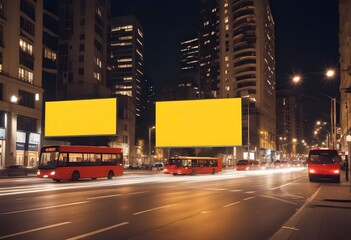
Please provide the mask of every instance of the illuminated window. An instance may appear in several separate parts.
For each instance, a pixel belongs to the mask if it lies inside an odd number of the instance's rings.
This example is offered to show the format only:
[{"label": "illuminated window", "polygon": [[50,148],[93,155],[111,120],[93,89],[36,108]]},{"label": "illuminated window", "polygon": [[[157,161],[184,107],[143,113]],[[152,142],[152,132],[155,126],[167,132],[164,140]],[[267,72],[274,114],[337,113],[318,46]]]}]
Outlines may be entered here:
[{"label": "illuminated window", "polygon": [[126,81],[131,81],[132,79],[132,77],[124,77],[123,80]]},{"label": "illuminated window", "polygon": [[44,51],[44,57],[53,61],[55,61],[57,57],[56,52],[53,51],[49,49],[45,48]]},{"label": "illuminated window", "polygon": [[102,12],[101,7],[100,9],[97,5],[96,7],[96,13],[101,19],[102,15]]},{"label": "illuminated window", "polygon": [[22,68],[19,68],[19,79],[20,79],[31,84],[33,84],[34,83],[33,72],[26,70]]},{"label": "illuminated window", "polygon": [[225,26],[225,30],[229,30],[229,25],[227,23]]},{"label": "illuminated window", "polygon": [[121,65],[118,65],[118,68],[131,68],[132,66],[132,64],[125,64]]},{"label": "illuminated window", "polygon": [[19,46],[20,44],[20,49],[24,52],[30,55],[33,55],[33,46],[30,44],[21,39],[20,38]]},{"label": "illuminated window", "polygon": [[99,58],[94,56],[94,60],[96,60],[93,62],[97,63],[95,64],[101,68],[102,66],[102,62]]},{"label": "illuminated window", "polygon": [[136,50],[137,54],[138,53],[142,58],[143,56],[139,50]]},{"label": "illuminated window", "polygon": [[125,58],[123,59],[118,59],[118,62],[132,62],[132,58]]},{"label": "illuminated window", "polygon": [[122,36],[124,37],[119,37],[119,40],[131,40],[134,38],[131,36]]},{"label": "illuminated window", "polygon": [[93,76],[96,80],[101,81],[101,74],[97,72],[95,72],[94,71]]},{"label": "illuminated window", "polygon": [[224,22],[227,23],[229,22],[229,18],[227,17],[226,16]]},{"label": "illuminated window", "polygon": [[141,30],[139,29],[137,30],[139,35],[142,37],[143,37],[143,34]]},{"label": "illuminated window", "polygon": [[125,25],[127,26],[122,26],[114,28],[112,28],[113,33],[115,31],[122,31],[120,30],[128,31],[132,31],[133,27],[132,25]]}]

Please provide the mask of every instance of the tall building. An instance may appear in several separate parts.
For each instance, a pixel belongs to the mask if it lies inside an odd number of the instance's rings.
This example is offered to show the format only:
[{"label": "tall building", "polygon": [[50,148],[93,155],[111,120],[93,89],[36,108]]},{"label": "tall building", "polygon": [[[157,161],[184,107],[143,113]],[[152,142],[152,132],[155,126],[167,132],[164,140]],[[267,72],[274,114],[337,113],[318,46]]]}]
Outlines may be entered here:
[{"label": "tall building", "polygon": [[42,36],[43,28],[43,0],[32,1],[28,0],[17,0],[9,1],[1,0],[0,3],[0,115],[0,167],[12,164],[21,164],[30,167],[38,166],[37,165],[41,141],[42,121],[42,107],[43,95],[42,82],[43,40]]},{"label": "tall building", "polygon": [[219,41],[218,37],[220,33],[218,24],[219,20],[218,9],[218,4],[222,1],[214,0],[202,0],[200,6],[200,13],[199,42],[199,56],[200,78],[199,84],[200,94],[200,98],[214,98],[218,97],[219,85],[219,60],[219,47],[218,43]]},{"label": "tall building", "polygon": [[141,101],[143,92],[142,88],[144,80],[144,35],[142,26],[134,16],[123,16],[121,17],[111,19],[111,46],[112,68],[112,73],[110,87],[114,96],[118,96],[123,95],[131,97],[135,107],[131,110],[135,112],[136,130],[136,134],[135,138],[139,138],[142,132],[142,122],[143,124],[141,113],[144,102]]},{"label": "tall building", "polygon": [[206,98],[213,97],[225,98],[234,97],[243,97],[243,146],[245,151],[249,150],[256,157],[263,159],[272,160],[276,148],[275,103],[275,42],[274,23],[268,0],[203,0],[200,15],[201,22],[199,38],[200,66],[200,85],[201,95]]},{"label": "tall building", "polygon": [[[351,0],[339,0],[339,48],[340,58],[339,62],[340,68],[340,89],[351,88]],[[346,140],[346,136],[351,134],[351,93],[347,93],[343,90],[341,90],[340,117],[341,128],[340,133],[340,143],[342,152],[348,152],[349,157],[350,155],[351,149],[348,149],[348,144]]]},{"label": "tall building", "polygon": [[195,72],[195,73],[199,72],[199,51],[198,38],[195,38],[181,42],[181,72],[187,73],[190,72]]},{"label": "tall building", "polygon": [[46,101],[51,101],[56,100],[57,82],[57,78],[58,70],[57,72],[58,63],[57,65],[58,55],[58,38],[59,20],[58,16],[59,12],[59,1],[45,0],[43,2],[43,51],[42,63],[43,67],[42,72],[42,86],[45,90],[43,100]]},{"label": "tall building", "polygon": [[60,0],[59,31],[59,48],[58,83],[57,87],[58,93],[58,99],[86,99],[93,98],[110,97],[110,92],[107,87],[109,72],[109,66],[108,66],[110,54],[109,49],[110,13],[110,0],[72,1]]},{"label": "tall building", "polygon": [[276,116],[278,120],[276,129],[277,135],[277,150],[282,154],[292,153],[295,154],[302,153],[302,145],[295,141],[304,139],[303,122],[303,114],[302,93],[295,89],[284,89],[280,90],[277,90],[277,94],[276,104],[277,114]]}]

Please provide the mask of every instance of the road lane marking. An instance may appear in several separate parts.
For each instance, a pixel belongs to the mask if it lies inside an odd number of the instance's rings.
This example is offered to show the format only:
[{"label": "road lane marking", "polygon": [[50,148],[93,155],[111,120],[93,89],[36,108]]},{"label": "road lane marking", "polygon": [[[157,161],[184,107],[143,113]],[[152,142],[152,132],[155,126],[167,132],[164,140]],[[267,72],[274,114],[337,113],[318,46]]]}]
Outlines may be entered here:
[{"label": "road lane marking", "polygon": [[42,230],[50,228],[56,227],[67,224],[69,224],[72,222],[63,222],[61,223],[50,225],[43,227],[33,229],[29,230],[16,233],[3,236],[0,236],[0,239],[4,239],[16,236],[25,234],[33,232]]},{"label": "road lane marking", "polygon": [[101,229],[91,232],[77,236],[71,238],[65,239],[68,240],[76,240],[80,239],[94,235],[98,234],[99,233],[107,231],[112,229],[115,228],[123,226],[129,224],[129,222],[124,222],[114,225],[112,225],[112,226]]},{"label": "road lane marking", "polygon": [[291,201],[286,200],[279,198],[274,197],[265,195],[258,195],[261,197],[268,198],[276,200],[287,203],[294,205],[298,205],[298,204]]},{"label": "road lane marking", "polygon": [[223,206],[224,208],[228,207],[241,203],[241,201],[236,201],[238,202],[234,202]]},{"label": "road lane marking", "polygon": [[242,190],[228,190],[231,192],[240,192],[244,190]]},{"label": "road lane marking", "polygon": [[283,226],[281,227],[284,229],[286,229],[295,231],[299,231],[299,229],[293,227]]},{"label": "road lane marking", "polygon": [[218,191],[225,191],[228,189],[218,188],[205,188],[205,190]]},{"label": "road lane marking", "polygon": [[124,194],[116,194],[110,195],[100,196],[88,198],[86,199],[89,200],[99,199],[108,198],[121,196],[125,195],[123,196],[130,195],[135,195],[149,192],[147,191],[143,191],[141,192],[128,193]]},{"label": "road lane marking", "polygon": [[253,197],[250,197],[243,199],[244,201],[249,200],[255,198],[255,196],[251,196]]},{"label": "road lane marking", "polygon": [[113,195],[108,195],[95,197],[87,198],[87,200],[101,199],[106,198],[108,198],[120,196],[123,194],[115,194]]},{"label": "road lane marking", "polygon": [[297,179],[295,180],[290,182],[279,186],[277,187],[271,188],[268,190],[275,190],[286,186],[301,180],[302,179]]},{"label": "road lane marking", "polygon": [[134,215],[138,215],[149,212],[157,210],[167,208],[175,205],[177,204],[170,204],[168,205],[167,205],[159,207],[146,210],[134,213],[132,214]]},{"label": "road lane marking", "polygon": [[64,207],[69,206],[81,204],[87,203],[90,201],[81,201],[83,202],[79,202],[64,204],[58,205],[45,207],[37,208],[28,209],[15,211],[1,213],[1,214],[6,215],[18,213],[34,211],[44,210],[48,209]]}]

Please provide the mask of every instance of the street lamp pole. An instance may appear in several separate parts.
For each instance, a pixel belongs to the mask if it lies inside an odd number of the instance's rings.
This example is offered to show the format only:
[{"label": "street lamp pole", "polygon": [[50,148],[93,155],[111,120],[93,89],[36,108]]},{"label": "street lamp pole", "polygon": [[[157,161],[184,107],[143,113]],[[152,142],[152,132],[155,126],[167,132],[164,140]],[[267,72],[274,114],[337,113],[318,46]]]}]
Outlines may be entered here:
[{"label": "street lamp pole", "polygon": [[248,108],[247,123],[247,129],[248,127],[247,134],[247,141],[248,155],[248,159],[250,159],[250,98],[248,98]]},{"label": "street lamp pole", "polygon": [[155,126],[151,126],[153,127],[149,127],[149,148],[148,146],[149,150],[148,155],[149,163],[151,163],[151,132],[154,128],[155,130]]}]

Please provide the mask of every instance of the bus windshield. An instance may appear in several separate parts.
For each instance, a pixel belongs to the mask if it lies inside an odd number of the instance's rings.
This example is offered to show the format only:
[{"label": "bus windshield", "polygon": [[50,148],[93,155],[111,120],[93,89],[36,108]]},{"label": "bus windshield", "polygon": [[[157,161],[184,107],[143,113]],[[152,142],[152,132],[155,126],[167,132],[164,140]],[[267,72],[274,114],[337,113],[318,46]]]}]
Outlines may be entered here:
[{"label": "bus windshield", "polygon": [[56,168],[57,164],[57,163],[59,152],[43,152],[41,155],[39,168],[46,169],[51,169]]},{"label": "bus windshield", "polygon": [[336,150],[311,150],[310,152],[309,161],[310,163],[321,164],[330,163],[334,163],[339,162],[339,159],[338,154]]}]

